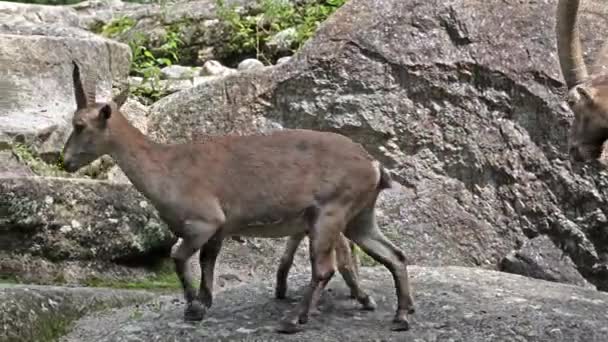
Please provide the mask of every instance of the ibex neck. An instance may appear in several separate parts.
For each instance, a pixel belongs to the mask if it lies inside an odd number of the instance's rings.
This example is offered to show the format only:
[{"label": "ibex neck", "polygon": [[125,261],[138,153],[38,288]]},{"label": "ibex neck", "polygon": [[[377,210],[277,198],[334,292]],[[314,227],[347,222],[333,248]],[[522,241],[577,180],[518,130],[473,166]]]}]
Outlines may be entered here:
[{"label": "ibex neck", "polygon": [[160,153],[160,145],[147,138],[143,133],[133,126],[123,117],[116,117],[111,130],[112,138],[112,146],[110,154],[125,174],[136,188],[148,196],[154,196],[153,184],[149,184],[152,175],[158,172],[160,166],[157,161],[159,157],[156,154]]}]

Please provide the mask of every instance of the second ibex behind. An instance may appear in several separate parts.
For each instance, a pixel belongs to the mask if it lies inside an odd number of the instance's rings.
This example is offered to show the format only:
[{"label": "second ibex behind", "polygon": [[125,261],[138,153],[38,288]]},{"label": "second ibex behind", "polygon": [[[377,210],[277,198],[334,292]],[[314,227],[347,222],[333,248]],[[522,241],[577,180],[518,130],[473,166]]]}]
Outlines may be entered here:
[{"label": "second ibex behind", "polygon": [[[155,207],[172,232],[183,240],[172,256],[186,299],[185,319],[199,321],[212,304],[213,272],[224,238],[235,235],[258,237],[287,237],[307,233],[310,241],[312,276],[300,304],[281,321],[279,331],[289,333],[299,330],[298,324],[307,322],[312,302],[335,273],[335,245],[342,233],[390,271],[394,279],[397,298],[397,308],[393,323],[393,330],[409,330],[408,315],[414,312],[405,255],[383,235],[376,223],[375,206],[379,193],[390,186],[390,177],[383,167],[359,144],[340,134],[307,130],[283,130],[268,134],[212,137],[200,143],[166,144],[155,143],[130,124],[119,111],[126,94],[106,103],[95,102],[94,84],[84,87],[78,65],[74,62],[73,77],[77,108],[73,116],[73,130],[64,147],[64,168],[71,173],[105,154],[110,154],[133,184]],[[185,271],[187,260],[200,248],[201,284],[199,293],[192,287],[189,273]]]},{"label": "second ibex behind", "polygon": [[578,23],[579,0],[559,0],[557,9],[556,30],[557,45],[561,70],[568,89],[568,103],[575,116],[574,121],[570,129],[569,144],[569,155],[576,161],[588,161],[595,160],[601,157],[605,142],[608,138],[608,45],[603,46],[596,58],[589,73],[583,58]]}]

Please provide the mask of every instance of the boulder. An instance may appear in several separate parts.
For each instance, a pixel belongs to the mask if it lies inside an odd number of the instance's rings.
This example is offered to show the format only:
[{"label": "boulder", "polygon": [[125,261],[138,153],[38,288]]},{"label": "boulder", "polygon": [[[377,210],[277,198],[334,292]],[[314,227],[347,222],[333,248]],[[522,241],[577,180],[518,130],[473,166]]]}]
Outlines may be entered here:
[{"label": "boulder", "polygon": [[237,67],[237,70],[241,71],[246,70],[251,70],[260,69],[264,68],[264,64],[260,61],[254,58],[249,58],[240,62]]},{"label": "boulder", "polygon": [[107,99],[111,93],[112,82],[119,83],[124,81],[128,75],[130,63],[130,50],[127,45],[105,39],[83,30],[58,23],[51,24],[12,19],[0,23],[0,79],[2,79],[0,102],[3,111],[0,117],[0,141],[10,141],[17,135],[29,142],[35,142],[42,153],[58,153],[65,138],[72,114],[75,109],[72,80],[72,60],[77,60],[83,67],[83,73],[88,73],[91,68],[91,74],[97,81],[97,95],[99,100]]},{"label": "boulder", "polygon": [[102,289],[57,287],[45,286],[23,285],[0,284],[0,335],[3,342],[22,342],[51,341],[56,339],[66,332],[71,323],[86,314],[99,310],[131,305],[151,300],[155,295],[151,292]]},{"label": "boulder", "polygon": [[289,299],[284,301],[274,300],[271,279],[243,284],[215,294],[213,305],[201,323],[189,324],[183,321],[184,304],[178,295],[163,296],[147,304],[91,315],[78,321],[74,329],[60,341],[66,342],[87,341],[95,342],[146,341],[174,340],[177,335],[180,341],[346,341],[465,341],[469,342],[502,341],[600,341],[608,340],[608,318],[605,314],[608,297],[605,293],[579,287],[532,279],[506,273],[459,267],[415,267],[410,267],[417,311],[411,320],[411,330],[406,332],[391,332],[390,325],[396,303],[392,278],[386,270],[378,267],[361,269],[362,283],[378,302],[376,311],[362,311],[356,302],[348,297],[349,292],[342,281],[331,281],[320,300],[320,314],[311,316],[303,331],[292,335],[282,335],[273,331],[286,311],[294,308],[302,293],[302,287],[309,282],[308,274],[300,274],[290,277]]},{"label": "boulder", "polygon": [[[126,261],[136,259],[159,249],[167,251],[175,240],[170,232],[160,220],[156,211],[139,193],[127,185],[80,179],[33,177],[3,178],[0,182],[0,224],[2,264],[7,266],[11,259],[19,260],[21,255],[30,255],[53,261],[80,260],[106,262]],[[0,269],[0,273],[11,274],[19,273]],[[27,263],[23,262],[25,268]]]},{"label": "boulder", "polygon": [[[396,181],[405,187],[382,225],[395,242],[404,247],[414,263],[497,267],[503,258],[530,238],[545,234],[562,247],[583,277],[602,290],[608,290],[608,237],[605,233],[608,191],[608,177],[596,167],[570,164],[567,152],[567,132],[572,115],[563,102],[564,86],[555,56],[554,17],[557,1],[529,2],[386,0],[376,1],[350,0],[319,28],[316,35],[289,62],[257,72],[239,73],[176,93],[161,100],[151,107],[149,129],[156,140],[176,142],[199,139],[206,135],[230,133],[242,134],[286,127],[308,128],[342,133],[361,143],[392,172]],[[581,20],[584,48],[590,53],[597,50],[608,23],[595,17],[600,12],[585,7]]]},{"label": "boulder", "polygon": [[511,273],[518,274],[538,279],[567,283],[595,288],[582,277],[569,257],[564,255],[564,252],[557,247],[547,236],[540,236],[525,242],[522,248],[513,251],[503,258],[500,264],[500,270]]}]

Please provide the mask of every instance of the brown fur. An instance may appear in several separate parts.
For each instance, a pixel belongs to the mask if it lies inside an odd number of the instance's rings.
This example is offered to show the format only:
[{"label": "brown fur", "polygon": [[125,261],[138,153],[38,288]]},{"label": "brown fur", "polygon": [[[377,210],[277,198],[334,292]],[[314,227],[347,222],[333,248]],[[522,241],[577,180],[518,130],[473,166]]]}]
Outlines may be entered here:
[{"label": "brown fur", "polygon": [[[349,250],[336,245],[346,241],[341,234],[353,241],[372,257],[388,268],[394,277],[398,302],[394,323],[394,330],[409,330],[407,315],[414,312],[407,271],[407,261],[402,251],[387,240],[377,226],[374,208],[379,192],[387,186],[387,173],[360,145],[339,134],[298,129],[246,136],[216,136],[199,143],[159,144],[150,140],[128,122],[119,111],[125,96],[108,103],[97,103],[83,90],[78,66],[74,64],[74,81],[77,108],[73,118],[74,129],[64,147],[64,168],[72,173],[105,153],[112,156],[136,188],[147,197],[173,232],[183,240],[172,256],[187,302],[185,318],[189,320],[202,320],[207,308],[211,306],[215,262],[224,238],[231,236],[284,237],[308,234],[309,238],[312,269],[311,282],[294,314],[289,314],[278,329],[286,333],[298,331],[297,323],[306,323],[312,305],[335,271],[335,253]],[[186,261],[200,248],[201,285],[198,296],[192,286],[190,272],[186,272]]]},{"label": "brown fur", "polygon": [[559,0],[557,12],[556,30],[560,67],[568,88],[568,103],[574,114],[575,118],[570,130],[569,139],[569,152],[575,161],[584,161],[596,159],[601,156],[604,142],[608,139],[608,75],[605,64],[608,60],[608,45],[601,49],[592,68],[592,74],[588,74],[587,67],[584,62],[578,27],[578,18],[579,0]]}]

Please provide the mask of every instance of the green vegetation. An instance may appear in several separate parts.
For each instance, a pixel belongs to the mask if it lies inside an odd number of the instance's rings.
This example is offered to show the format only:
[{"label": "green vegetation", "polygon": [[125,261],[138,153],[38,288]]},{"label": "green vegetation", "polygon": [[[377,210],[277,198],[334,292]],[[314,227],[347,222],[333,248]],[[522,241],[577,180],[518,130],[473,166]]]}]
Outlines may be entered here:
[{"label": "green vegetation", "polygon": [[110,38],[114,38],[127,31],[132,28],[136,24],[135,20],[126,16],[124,16],[113,20],[102,26],[100,32],[96,32],[106,37]]},{"label": "green vegetation", "polygon": [[309,1],[300,6],[296,6],[288,1],[280,0],[257,0],[261,12],[255,16],[238,13],[235,6],[227,6],[223,0],[216,0],[218,7],[218,16],[225,24],[226,33],[230,37],[224,53],[228,55],[254,56],[260,60],[268,64],[274,63],[279,56],[276,52],[269,48],[268,43],[274,35],[289,28],[295,28],[295,33],[292,39],[290,48],[293,52],[300,48],[315,32],[319,24],[325,20],[347,1],[345,0],[325,0]]},{"label": "green vegetation", "polygon": [[362,266],[376,266],[380,265],[380,264],[362,250],[356,245],[355,244],[354,254],[358,256]]},{"label": "green vegetation", "polygon": [[[131,49],[132,53],[132,62],[130,70],[131,76],[135,76],[142,77],[142,83],[133,87],[132,93],[144,100],[156,101],[166,94],[166,89],[162,85],[160,81],[161,68],[172,65],[178,61],[180,57],[180,49],[183,45],[179,25],[173,24],[165,27],[166,33],[162,40],[162,44],[157,48],[152,49],[149,37],[140,32],[136,32],[124,39]],[[124,16],[113,20],[109,22],[100,29],[99,33],[104,36],[110,38],[117,38],[131,30],[135,25],[135,21],[131,18]]]},{"label": "green vegetation", "polygon": [[[84,285],[92,287],[103,287],[121,289],[140,289],[164,291],[172,291],[182,289],[179,280],[176,275],[173,266],[173,262],[170,260],[166,260],[156,267],[156,268],[153,276],[147,278],[130,281],[124,280],[116,280],[95,278],[91,278],[84,282]],[[199,284],[193,284],[197,289]]]},{"label": "green vegetation", "polygon": [[69,175],[64,171],[62,163],[62,155],[53,163],[48,163],[41,159],[35,150],[33,150],[30,146],[20,143],[14,143],[11,147],[11,151],[18,159],[22,163],[30,168],[36,175],[55,176],[60,176],[65,177]]}]

